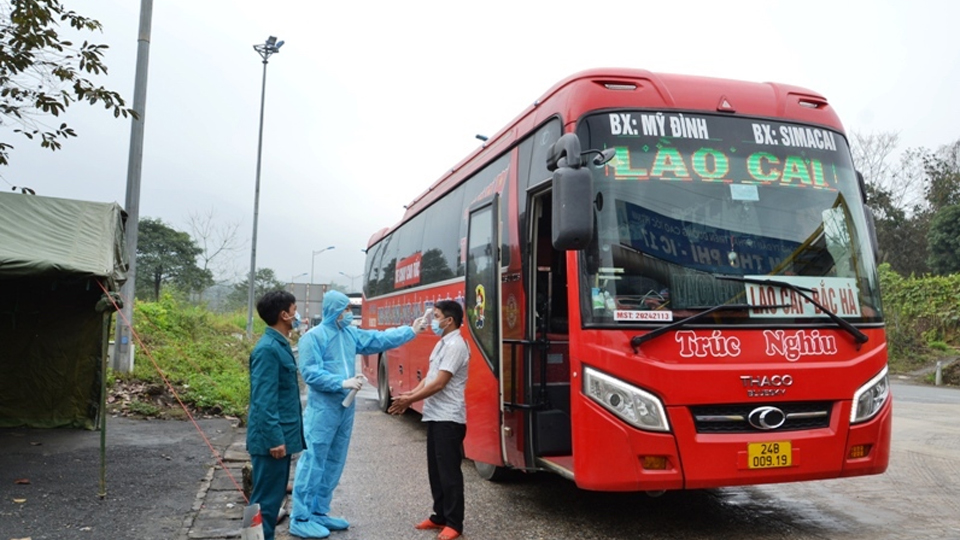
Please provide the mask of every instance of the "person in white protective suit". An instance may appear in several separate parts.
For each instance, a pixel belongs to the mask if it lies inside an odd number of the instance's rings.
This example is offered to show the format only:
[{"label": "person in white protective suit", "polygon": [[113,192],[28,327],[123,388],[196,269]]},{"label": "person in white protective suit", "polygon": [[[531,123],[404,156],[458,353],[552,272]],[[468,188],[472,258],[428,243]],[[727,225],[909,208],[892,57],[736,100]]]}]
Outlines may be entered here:
[{"label": "person in white protective suit", "polygon": [[297,461],[292,497],[293,505],[289,529],[291,534],[305,538],[325,538],[334,530],[343,530],[349,528],[349,522],[342,518],[329,516],[331,499],[343,471],[354,420],[355,403],[343,404],[351,390],[359,390],[364,379],[356,374],[355,361],[356,354],[376,354],[402,345],[413,339],[427,325],[420,317],[412,326],[402,326],[382,331],[364,330],[351,325],[352,316],[347,296],[337,291],[329,291],[323,296],[322,320],[299,340],[299,361],[302,377],[308,388],[308,399],[303,423],[307,448]]}]

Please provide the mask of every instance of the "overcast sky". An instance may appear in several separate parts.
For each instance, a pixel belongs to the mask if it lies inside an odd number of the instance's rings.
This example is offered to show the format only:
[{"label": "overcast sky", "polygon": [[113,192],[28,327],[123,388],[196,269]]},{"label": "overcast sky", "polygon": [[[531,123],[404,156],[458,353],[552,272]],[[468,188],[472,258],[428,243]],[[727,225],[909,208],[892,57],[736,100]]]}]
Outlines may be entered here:
[{"label": "overcast sky", "polygon": [[[563,77],[591,67],[625,67],[804,86],[827,96],[850,132],[899,132],[902,148],[936,148],[960,138],[960,47],[957,40],[960,3],[940,1],[789,2],[703,1],[497,1],[475,2],[161,0],[154,2],[147,97],[140,213],[186,231],[188,214],[212,212],[219,223],[239,222],[243,249],[234,256],[233,270],[242,275],[249,271],[262,63],[252,46],[273,35],[286,43],[270,60],[267,76],[257,266],[273,268],[282,282],[311,271],[312,251],[336,246],[315,258],[314,282],[352,283],[341,274],[361,275],[367,239],[375,232],[400,220],[404,205],[480,144],[475,134],[493,134]],[[125,203],[130,122],[86,105],[74,105],[65,118],[79,134],[55,154],[13,136],[5,126],[0,139],[15,144],[10,166],[0,170],[0,189],[26,185],[47,196]],[[122,93],[132,107],[140,5],[138,0],[63,0],[68,7],[102,22],[105,31],[88,39],[110,45],[106,59],[110,72],[103,84]]]}]

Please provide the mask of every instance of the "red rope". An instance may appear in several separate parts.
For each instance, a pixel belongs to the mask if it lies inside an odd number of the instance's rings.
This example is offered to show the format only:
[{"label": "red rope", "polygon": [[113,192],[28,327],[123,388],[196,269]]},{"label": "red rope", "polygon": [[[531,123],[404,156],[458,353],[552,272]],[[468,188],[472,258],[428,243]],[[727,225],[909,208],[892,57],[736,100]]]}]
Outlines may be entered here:
[{"label": "red rope", "polygon": [[178,394],[161,369],[150,351],[144,344],[121,309],[116,303],[114,299],[102,284],[98,280],[97,283],[111,302],[119,315],[130,330],[132,334],[141,348],[153,364],[157,372],[161,377],[184,411],[220,465],[231,481],[244,498],[247,504],[249,504],[249,500],[242,488],[237,482],[225,465],[219,453],[214,447]]}]

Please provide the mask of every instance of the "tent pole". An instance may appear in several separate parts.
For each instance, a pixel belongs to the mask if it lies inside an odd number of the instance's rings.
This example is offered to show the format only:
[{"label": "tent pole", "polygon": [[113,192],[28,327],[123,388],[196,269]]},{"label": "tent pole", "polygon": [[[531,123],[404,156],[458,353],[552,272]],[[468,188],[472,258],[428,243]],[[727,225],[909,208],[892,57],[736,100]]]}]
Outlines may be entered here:
[{"label": "tent pole", "polygon": [[107,413],[106,409],[107,375],[108,363],[107,361],[112,314],[112,310],[105,310],[102,315],[102,328],[101,363],[101,385],[99,414],[100,418],[100,472],[99,495],[100,500],[105,499],[106,495],[106,460],[105,456],[106,434],[106,423]]}]

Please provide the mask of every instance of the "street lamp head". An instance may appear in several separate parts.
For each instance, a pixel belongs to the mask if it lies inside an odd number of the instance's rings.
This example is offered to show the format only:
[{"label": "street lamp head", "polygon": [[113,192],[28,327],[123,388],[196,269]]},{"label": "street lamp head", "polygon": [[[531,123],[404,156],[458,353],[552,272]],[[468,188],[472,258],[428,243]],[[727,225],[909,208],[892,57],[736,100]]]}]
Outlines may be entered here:
[{"label": "street lamp head", "polygon": [[275,36],[269,36],[264,44],[258,44],[253,46],[256,51],[260,54],[263,59],[263,62],[266,64],[269,57],[273,54],[279,52],[280,47],[285,43],[281,39],[279,42]]}]

